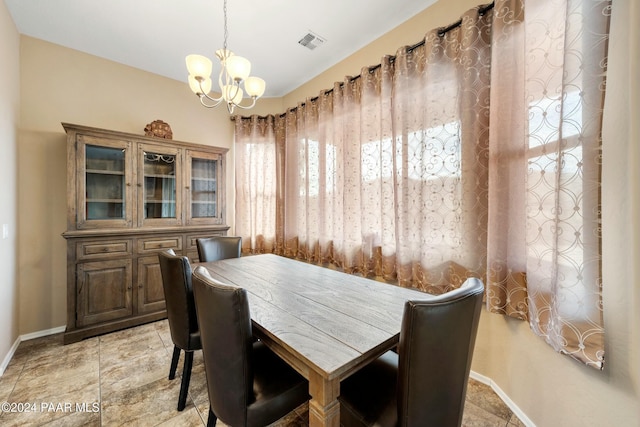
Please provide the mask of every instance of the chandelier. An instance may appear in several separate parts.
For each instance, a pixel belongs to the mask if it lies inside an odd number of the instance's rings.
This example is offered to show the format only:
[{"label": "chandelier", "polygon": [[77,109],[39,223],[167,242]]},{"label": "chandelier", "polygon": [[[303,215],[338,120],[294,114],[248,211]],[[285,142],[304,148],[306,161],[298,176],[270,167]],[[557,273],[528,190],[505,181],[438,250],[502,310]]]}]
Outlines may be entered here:
[{"label": "chandelier", "polygon": [[[191,89],[199,98],[202,105],[208,108],[214,108],[224,102],[231,115],[235,108],[249,109],[255,106],[256,101],[265,91],[265,81],[259,77],[249,76],[251,68],[250,61],[242,57],[234,55],[227,47],[228,30],[227,23],[227,0],[224,0],[223,12],[224,16],[224,41],[223,48],[216,51],[215,54],[221,64],[221,69],[218,80],[220,91],[220,97],[209,96],[212,86],[211,74],[212,70],[212,60],[202,55],[193,54],[186,56],[186,65],[189,73],[188,82]],[[247,105],[241,105],[245,92],[251,99],[251,103]]]}]

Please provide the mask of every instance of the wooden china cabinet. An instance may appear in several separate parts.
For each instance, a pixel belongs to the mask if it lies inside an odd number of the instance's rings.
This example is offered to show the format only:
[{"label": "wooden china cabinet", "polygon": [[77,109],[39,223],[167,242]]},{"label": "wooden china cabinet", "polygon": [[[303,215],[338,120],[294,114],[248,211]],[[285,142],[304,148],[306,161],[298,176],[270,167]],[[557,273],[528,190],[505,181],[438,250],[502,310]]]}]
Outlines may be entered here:
[{"label": "wooden china cabinet", "polygon": [[193,263],[197,260],[196,238],[227,234],[228,226],[224,223],[225,154],[228,149],[63,123],[67,136],[67,231],[62,234],[67,241],[67,327],[63,338],[66,343],[164,318],[166,312],[157,252],[170,248],[180,254],[187,255]]}]

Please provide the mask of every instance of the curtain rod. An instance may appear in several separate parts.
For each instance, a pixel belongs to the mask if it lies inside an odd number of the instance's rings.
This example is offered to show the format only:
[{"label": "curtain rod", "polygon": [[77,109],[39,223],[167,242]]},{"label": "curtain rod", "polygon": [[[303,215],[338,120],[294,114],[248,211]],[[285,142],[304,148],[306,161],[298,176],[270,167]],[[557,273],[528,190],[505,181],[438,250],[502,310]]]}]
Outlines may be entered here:
[{"label": "curtain rod", "polygon": [[[458,27],[462,24],[462,17],[459,20],[447,26],[442,28],[438,31],[438,35],[441,37],[448,32]],[[482,16],[494,7],[494,2],[492,2],[483,6],[479,6],[478,12],[480,16]],[[423,39],[417,43],[408,47],[407,48],[407,52],[411,52],[417,48],[423,46],[427,42]],[[383,64],[378,64],[367,68],[370,73],[381,67]],[[281,118],[286,116],[287,112],[294,111],[298,108],[297,107],[293,107],[280,115]],[[349,81],[354,81],[361,77],[361,75],[356,75],[358,76],[351,77]],[[333,92],[333,88],[324,91],[323,94],[326,95]],[[396,55],[389,56],[392,63],[396,58]],[[317,96],[310,99],[312,102],[317,100],[320,96]],[[342,82],[340,86],[345,85]],[[301,104],[305,106],[305,103]]]},{"label": "curtain rod", "polygon": [[[462,24],[462,17],[455,22],[446,27],[442,28],[438,31],[438,36],[442,37],[448,32],[458,27]],[[492,3],[479,7],[478,14],[482,16],[494,7],[493,1]],[[408,53],[412,52],[415,49],[424,45],[426,41],[423,38],[422,40],[413,45],[410,46],[406,49]],[[369,67],[369,72],[371,72],[382,66],[382,64],[379,64]],[[358,75],[351,78],[350,81],[354,81],[362,76]],[[397,58],[394,54],[389,58],[392,62]],[[329,89],[325,93],[330,93],[334,89]]]}]

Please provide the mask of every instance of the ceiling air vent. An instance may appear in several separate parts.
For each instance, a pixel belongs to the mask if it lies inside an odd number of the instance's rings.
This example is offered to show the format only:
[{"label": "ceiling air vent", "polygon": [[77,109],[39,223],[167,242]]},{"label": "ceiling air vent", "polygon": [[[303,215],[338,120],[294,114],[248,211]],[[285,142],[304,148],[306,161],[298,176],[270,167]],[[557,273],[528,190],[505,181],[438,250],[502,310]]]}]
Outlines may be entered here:
[{"label": "ceiling air vent", "polygon": [[313,32],[309,32],[301,39],[300,39],[298,43],[303,46],[309,48],[307,49],[313,50],[318,47],[322,45],[326,40]]}]

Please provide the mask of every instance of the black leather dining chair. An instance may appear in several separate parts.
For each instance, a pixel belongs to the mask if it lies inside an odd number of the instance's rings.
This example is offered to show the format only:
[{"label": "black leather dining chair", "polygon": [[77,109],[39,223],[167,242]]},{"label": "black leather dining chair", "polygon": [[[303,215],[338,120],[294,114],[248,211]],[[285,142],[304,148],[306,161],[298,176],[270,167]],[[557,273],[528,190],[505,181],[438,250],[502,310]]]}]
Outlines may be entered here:
[{"label": "black leather dining chair", "polygon": [[342,427],[367,426],[438,427],[461,426],[467,385],[481,308],[484,286],[481,280],[470,277],[460,288],[425,301],[408,301],[405,305],[397,354],[390,351],[342,382],[339,399],[341,423]]},{"label": "black leather dining chair", "polygon": [[204,238],[197,238],[196,243],[200,263],[201,262],[215,261],[219,260],[233,258],[239,258],[241,255],[241,249],[242,241],[240,236],[215,236],[214,237]]},{"label": "black leather dining chair", "polygon": [[227,425],[234,427],[262,427],[274,422],[288,414],[309,399],[307,381],[261,342],[253,340],[250,314],[246,289],[223,284],[213,279],[205,268],[197,267],[192,275],[198,320],[201,327],[201,335],[206,376],[210,407],[207,426],[214,426],[218,418]]},{"label": "black leather dining chair", "polygon": [[192,271],[188,258],[184,256],[177,256],[172,249],[158,253],[170,332],[174,347],[169,376],[170,380],[174,379],[180,355],[181,350],[185,352],[182,377],[177,409],[181,411],[185,408],[193,361],[193,351],[202,349],[200,334],[196,314],[192,288]]}]

